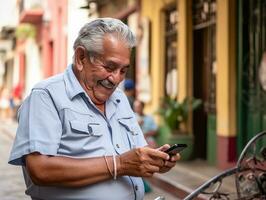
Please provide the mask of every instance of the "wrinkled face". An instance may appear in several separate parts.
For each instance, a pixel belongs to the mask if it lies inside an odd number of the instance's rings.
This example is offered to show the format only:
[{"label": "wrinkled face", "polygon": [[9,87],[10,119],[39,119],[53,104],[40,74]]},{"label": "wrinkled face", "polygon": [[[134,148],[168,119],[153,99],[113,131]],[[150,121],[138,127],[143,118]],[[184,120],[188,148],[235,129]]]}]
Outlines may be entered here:
[{"label": "wrinkled face", "polygon": [[78,78],[80,83],[93,102],[97,105],[104,104],[114,91],[119,84],[125,77],[127,71],[129,67],[130,59],[130,51],[128,47],[124,43],[124,42],[116,38],[111,35],[105,35],[103,42],[103,48],[104,50],[102,55],[91,55],[86,51],[86,55],[83,60],[81,70],[78,70],[79,72]]}]

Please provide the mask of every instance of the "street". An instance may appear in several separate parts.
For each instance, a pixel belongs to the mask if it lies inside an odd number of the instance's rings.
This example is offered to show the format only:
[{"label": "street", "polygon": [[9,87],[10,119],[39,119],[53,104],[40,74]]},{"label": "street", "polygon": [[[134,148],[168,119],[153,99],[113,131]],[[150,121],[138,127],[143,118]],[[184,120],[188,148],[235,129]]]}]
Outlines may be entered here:
[{"label": "street", "polygon": [[1,154],[0,163],[1,178],[0,181],[0,199],[3,200],[27,200],[31,199],[24,194],[25,188],[25,186],[23,178],[22,171],[20,167],[13,166],[8,164],[8,159],[13,139],[13,136],[11,135],[2,128],[3,124],[3,122],[1,122],[0,133],[0,156]]}]

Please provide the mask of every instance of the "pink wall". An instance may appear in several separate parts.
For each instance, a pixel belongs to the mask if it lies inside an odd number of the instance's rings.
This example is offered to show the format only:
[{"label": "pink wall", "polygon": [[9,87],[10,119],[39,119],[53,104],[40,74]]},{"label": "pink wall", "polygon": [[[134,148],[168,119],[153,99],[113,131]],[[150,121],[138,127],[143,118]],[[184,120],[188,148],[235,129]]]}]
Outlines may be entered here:
[{"label": "pink wall", "polygon": [[67,34],[65,33],[67,22],[67,0],[58,0],[56,1],[52,0],[48,0],[48,4],[50,15],[50,21],[46,22],[47,23],[42,23],[41,33],[42,33],[41,41],[42,47],[42,63],[43,67],[44,77],[46,77],[62,72],[66,68],[67,62]]},{"label": "pink wall", "polygon": [[44,78],[51,76],[53,73],[53,60],[52,53],[53,55],[53,50],[54,49],[50,48],[49,44],[53,42],[52,41],[50,37],[50,25],[48,24],[43,24],[42,29],[42,42],[41,40],[42,48],[41,56],[42,62],[43,72]]}]

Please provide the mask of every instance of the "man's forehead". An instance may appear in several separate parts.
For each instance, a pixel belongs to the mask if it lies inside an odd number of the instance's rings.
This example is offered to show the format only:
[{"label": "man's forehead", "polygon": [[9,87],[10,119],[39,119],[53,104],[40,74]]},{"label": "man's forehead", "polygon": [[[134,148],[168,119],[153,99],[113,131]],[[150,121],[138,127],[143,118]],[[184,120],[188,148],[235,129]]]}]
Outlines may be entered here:
[{"label": "man's forehead", "polygon": [[129,50],[128,46],[127,46],[125,41],[117,35],[111,34],[106,34],[103,39],[103,44],[104,50],[109,49],[125,48]]},{"label": "man's forehead", "polygon": [[103,45],[103,55],[102,55],[105,61],[111,63],[115,64],[116,63],[122,65],[129,65],[130,61],[130,55],[131,51],[130,50],[126,45],[124,41],[114,36],[108,35],[104,38]]}]

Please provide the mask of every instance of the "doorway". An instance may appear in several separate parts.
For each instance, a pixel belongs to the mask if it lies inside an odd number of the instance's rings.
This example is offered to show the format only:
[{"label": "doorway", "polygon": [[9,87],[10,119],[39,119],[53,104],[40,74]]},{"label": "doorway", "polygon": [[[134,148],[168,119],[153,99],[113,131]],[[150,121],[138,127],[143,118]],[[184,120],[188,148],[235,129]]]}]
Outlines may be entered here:
[{"label": "doorway", "polygon": [[207,113],[204,108],[204,104],[207,100],[207,90],[206,90],[208,82],[207,79],[208,78],[207,73],[208,69],[207,68],[208,62],[207,64],[208,59],[206,59],[207,55],[206,50],[207,50],[206,35],[206,30],[203,29],[194,31],[194,38],[193,53],[194,57],[193,62],[193,75],[194,73],[193,82],[193,96],[202,100],[203,104],[200,108],[194,111],[193,116],[193,127],[195,139],[195,154],[194,154],[196,158],[201,158],[206,159],[206,145],[207,135],[206,137],[207,129]]},{"label": "doorway", "polygon": [[195,158],[207,159],[210,164],[215,163],[216,155],[216,84],[216,0],[193,0],[193,95],[194,97],[202,100],[202,106],[193,112],[193,118],[194,146],[194,154]]}]

